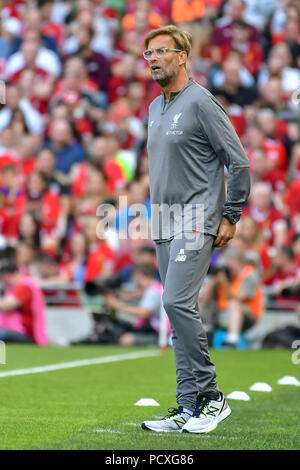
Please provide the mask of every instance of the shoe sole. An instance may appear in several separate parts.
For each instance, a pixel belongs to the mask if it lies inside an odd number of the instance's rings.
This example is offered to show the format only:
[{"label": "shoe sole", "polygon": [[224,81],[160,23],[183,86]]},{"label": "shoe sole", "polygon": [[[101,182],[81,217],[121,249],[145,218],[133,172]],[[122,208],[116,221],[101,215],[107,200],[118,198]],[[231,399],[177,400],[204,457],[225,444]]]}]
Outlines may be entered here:
[{"label": "shoe sole", "polygon": [[181,429],[168,430],[158,429],[149,427],[148,428],[144,422],[141,425],[142,429],[147,431],[162,432],[170,432],[168,433],[177,432],[181,432]]},{"label": "shoe sole", "polygon": [[200,431],[196,430],[195,431],[191,430],[182,429],[182,431],[180,432],[187,433],[196,433],[200,434],[204,433],[208,433],[212,431],[217,427],[219,423],[226,419],[231,413],[231,410],[229,406],[227,406],[227,407],[217,418],[217,423],[212,426],[214,427],[209,427]]}]

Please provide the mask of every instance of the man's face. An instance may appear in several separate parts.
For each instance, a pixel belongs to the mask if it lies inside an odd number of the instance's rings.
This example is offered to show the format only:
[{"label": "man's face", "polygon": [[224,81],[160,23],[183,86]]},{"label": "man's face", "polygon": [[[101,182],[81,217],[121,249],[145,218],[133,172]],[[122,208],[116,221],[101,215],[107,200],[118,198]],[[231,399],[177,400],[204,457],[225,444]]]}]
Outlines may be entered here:
[{"label": "man's face", "polygon": [[15,284],[15,279],[16,277],[14,273],[10,273],[6,272],[0,275],[0,282],[4,284],[6,288],[10,288],[14,286]]},{"label": "man's face", "polygon": [[265,186],[258,186],[253,188],[252,193],[250,197],[250,202],[252,207],[253,207],[259,211],[263,212],[269,209],[271,201],[271,195],[270,190],[267,186],[263,185]]},{"label": "man's face", "polygon": [[252,153],[251,161],[252,171],[257,175],[263,176],[267,170],[266,159],[265,154],[259,149],[255,149]]},{"label": "man's face", "polygon": [[54,120],[51,126],[50,135],[51,140],[59,145],[64,145],[68,143],[71,139],[71,132],[70,127],[67,121],[61,119]]},{"label": "man's face", "polygon": [[230,6],[230,16],[231,16],[233,20],[237,20],[241,19],[244,11],[244,5],[243,1],[239,0],[232,0]]},{"label": "man's face", "polygon": [[249,38],[249,29],[246,27],[235,26],[233,29],[232,34],[233,32],[233,40],[239,43],[241,43],[243,44],[248,42]]},{"label": "man's face", "polygon": [[[179,69],[179,65],[178,61],[179,57],[179,52],[169,51],[159,59],[154,52],[149,61],[149,65],[152,77],[153,80],[157,82],[162,86],[166,86],[175,78],[178,73]],[[149,41],[148,48],[151,49],[157,49],[161,47],[173,48],[177,48],[175,45],[172,37],[168,35],[159,35]]]},{"label": "man's face", "polygon": [[107,138],[103,137],[99,137],[94,140],[93,146],[93,150],[92,152],[94,157],[96,161],[101,161],[107,154]]},{"label": "man's face", "polygon": [[225,82],[234,86],[239,86],[240,84],[240,67],[241,69],[240,63],[234,60],[228,59],[230,60],[225,61],[223,65],[223,69],[225,77]]},{"label": "man's face", "polygon": [[47,175],[51,175],[54,170],[55,166],[55,158],[53,153],[47,149],[41,151],[37,159],[37,169],[43,173]]}]

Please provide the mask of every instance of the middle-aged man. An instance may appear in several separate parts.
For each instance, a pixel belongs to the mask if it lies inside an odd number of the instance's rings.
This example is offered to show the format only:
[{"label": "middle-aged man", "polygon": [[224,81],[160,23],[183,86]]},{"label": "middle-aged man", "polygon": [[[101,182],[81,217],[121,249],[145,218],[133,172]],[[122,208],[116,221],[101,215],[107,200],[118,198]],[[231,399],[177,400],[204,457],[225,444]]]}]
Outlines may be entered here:
[{"label": "middle-aged man", "polygon": [[[148,143],[152,224],[152,237],[155,241],[160,275],[164,288],[163,303],[170,320],[176,365],[177,385],[176,399],[179,406],[159,421],[144,421],[141,428],[156,431],[179,431],[205,434],[213,429],[232,412],[218,388],[214,364],[210,360],[206,336],[198,310],[198,297],[200,288],[209,266],[214,247],[222,247],[234,236],[237,223],[249,195],[250,185],[249,163],[242,146],[222,106],[208,91],[189,78],[186,69],[187,57],[191,49],[191,36],[172,25],[168,25],[152,31],[146,36],[144,56],[148,62],[152,77],[162,87],[162,94],[151,103],[149,110]],[[227,198],[225,201],[224,164],[228,170]]]}]

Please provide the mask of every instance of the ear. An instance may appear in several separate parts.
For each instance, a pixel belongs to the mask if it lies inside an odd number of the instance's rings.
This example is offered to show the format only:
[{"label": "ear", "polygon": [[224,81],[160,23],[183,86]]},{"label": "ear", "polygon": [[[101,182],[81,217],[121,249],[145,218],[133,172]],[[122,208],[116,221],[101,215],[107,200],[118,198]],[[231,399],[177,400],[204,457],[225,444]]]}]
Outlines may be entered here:
[{"label": "ear", "polygon": [[187,59],[187,55],[185,51],[183,51],[178,54],[179,58],[178,63],[180,65],[184,65],[186,63]]}]

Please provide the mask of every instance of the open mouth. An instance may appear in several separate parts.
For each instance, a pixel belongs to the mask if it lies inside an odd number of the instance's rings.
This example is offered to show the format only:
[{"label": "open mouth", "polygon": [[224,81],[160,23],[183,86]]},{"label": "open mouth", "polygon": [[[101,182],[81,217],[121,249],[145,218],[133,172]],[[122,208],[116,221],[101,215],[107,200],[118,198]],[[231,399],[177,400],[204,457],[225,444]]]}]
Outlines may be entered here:
[{"label": "open mouth", "polygon": [[152,66],[151,69],[153,72],[159,71],[162,69],[158,66]]}]

